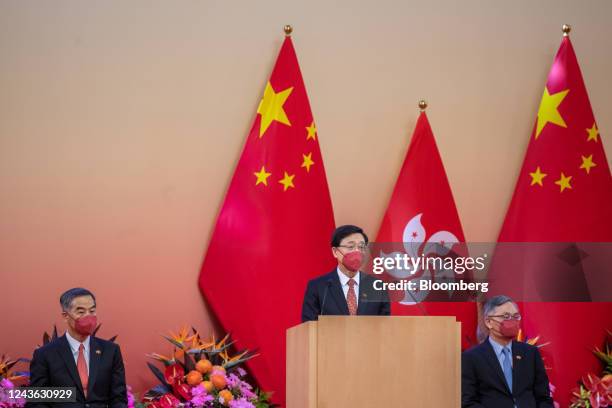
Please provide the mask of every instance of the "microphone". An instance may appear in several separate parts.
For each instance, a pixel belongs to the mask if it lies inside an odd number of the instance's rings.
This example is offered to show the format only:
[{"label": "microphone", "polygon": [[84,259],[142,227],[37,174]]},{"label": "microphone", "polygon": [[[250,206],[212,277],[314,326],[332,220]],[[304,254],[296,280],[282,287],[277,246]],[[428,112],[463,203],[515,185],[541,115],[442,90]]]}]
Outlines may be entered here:
[{"label": "microphone", "polygon": [[326,286],[323,298],[321,305],[320,314],[318,315],[324,315],[324,307],[326,300],[327,295],[330,287],[332,283],[332,280],[330,279],[329,278],[326,282]]}]

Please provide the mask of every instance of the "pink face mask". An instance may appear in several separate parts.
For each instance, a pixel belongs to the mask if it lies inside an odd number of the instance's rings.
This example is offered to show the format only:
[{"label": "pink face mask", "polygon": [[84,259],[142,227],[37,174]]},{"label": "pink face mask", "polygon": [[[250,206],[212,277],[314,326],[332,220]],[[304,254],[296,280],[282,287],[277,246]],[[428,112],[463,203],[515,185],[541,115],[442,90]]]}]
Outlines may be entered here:
[{"label": "pink face mask", "polygon": [[80,334],[84,336],[88,336],[92,334],[97,326],[97,317],[94,315],[88,315],[79,318],[75,320],[75,330]]},{"label": "pink face mask", "polygon": [[515,338],[518,334],[520,322],[517,320],[503,320],[500,324],[500,332],[504,337],[509,338]]},{"label": "pink face mask", "polygon": [[363,259],[363,255],[361,251],[355,251],[347,253],[343,256],[342,263],[349,271],[353,272],[357,272],[361,266]]}]

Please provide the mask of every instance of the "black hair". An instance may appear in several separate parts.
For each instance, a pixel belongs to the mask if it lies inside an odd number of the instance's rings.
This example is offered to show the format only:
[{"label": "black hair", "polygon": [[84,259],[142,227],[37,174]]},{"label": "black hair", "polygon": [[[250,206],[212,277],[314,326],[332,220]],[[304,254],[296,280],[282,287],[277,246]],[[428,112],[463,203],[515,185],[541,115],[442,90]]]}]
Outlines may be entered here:
[{"label": "black hair", "polygon": [[362,228],[358,227],[354,225],[343,225],[336,228],[333,233],[331,239],[331,247],[338,247],[343,239],[348,236],[357,233],[361,234],[364,238],[366,245],[368,242],[368,237]]},{"label": "black hair", "polygon": [[493,311],[497,307],[509,302],[513,303],[516,307],[516,303],[509,297],[504,295],[499,295],[492,298],[486,300],[483,307],[483,314],[485,318],[489,316]]},{"label": "black hair", "polygon": [[75,298],[83,296],[91,296],[94,301],[94,306],[96,301],[95,297],[92,292],[86,289],[82,288],[73,288],[64,292],[60,297],[60,303],[63,311],[69,311],[71,307],[72,302]]}]

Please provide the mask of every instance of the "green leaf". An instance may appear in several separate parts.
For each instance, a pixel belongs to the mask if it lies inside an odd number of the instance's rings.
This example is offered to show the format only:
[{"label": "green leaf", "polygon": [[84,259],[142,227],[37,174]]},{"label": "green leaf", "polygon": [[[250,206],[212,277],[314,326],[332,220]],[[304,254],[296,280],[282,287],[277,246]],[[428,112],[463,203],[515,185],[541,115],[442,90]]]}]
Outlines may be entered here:
[{"label": "green leaf", "polygon": [[177,347],[177,348],[182,349],[183,349],[183,344],[165,335],[161,337],[163,337]]},{"label": "green leaf", "polygon": [[162,372],[154,365],[149,362],[147,362],[148,367],[149,367],[158,380],[160,381],[162,385],[167,386],[167,384],[164,376]]},{"label": "green leaf", "polygon": [[195,370],[195,362],[191,356],[187,353],[185,353],[184,356],[184,363],[185,371],[188,372],[190,371]]}]

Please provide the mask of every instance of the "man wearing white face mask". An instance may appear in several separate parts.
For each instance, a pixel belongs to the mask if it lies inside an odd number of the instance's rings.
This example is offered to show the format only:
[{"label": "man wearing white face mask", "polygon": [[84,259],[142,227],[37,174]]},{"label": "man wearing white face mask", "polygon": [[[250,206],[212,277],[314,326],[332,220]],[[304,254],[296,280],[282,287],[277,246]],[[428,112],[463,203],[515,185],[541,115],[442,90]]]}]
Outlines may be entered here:
[{"label": "man wearing white face mask", "polygon": [[483,309],[484,320],[489,332],[489,337],[481,344],[463,353],[462,358],[462,408],[553,408],[553,403],[550,396],[549,383],[541,356],[537,347],[514,340],[518,333],[521,319],[517,305],[509,297],[501,295],[487,300]]},{"label": "man wearing white face mask", "polygon": [[362,229],[353,225],[343,225],[334,231],[331,241],[332,254],[337,260],[338,265],[334,270],[324,275],[309,281],[303,301],[302,314],[302,321],[317,320],[319,315],[390,315],[389,299],[386,291],[374,290],[374,278],[360,271],[364,261],[364,255],[367,251],[368,237]]},{"label": "man wearing white face mask", "polygon": [[50,407],[91,408],[127,408],[127,399],[124,366],[119,346],[115,343],[92,336],[97,324],[95,296],[88,290],[81,288],[74,288],[65,292],[60,298],[63,318],[68,326],[64,335],[35,350],[30,366],[30,387],[76,387],[76,402],[56,402],[48,404],[28,401],[26,408]]}]

